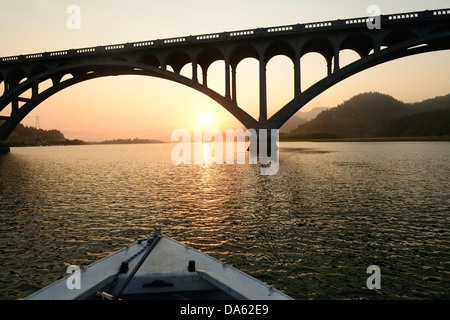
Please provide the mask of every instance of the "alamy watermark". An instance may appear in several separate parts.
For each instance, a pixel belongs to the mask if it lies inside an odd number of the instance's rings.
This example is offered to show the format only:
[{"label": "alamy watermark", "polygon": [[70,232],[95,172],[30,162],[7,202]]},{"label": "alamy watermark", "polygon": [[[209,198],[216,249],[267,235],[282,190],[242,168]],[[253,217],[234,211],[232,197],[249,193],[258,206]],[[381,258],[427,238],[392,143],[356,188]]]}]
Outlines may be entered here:
[{"label": "alamy watermark", "polygon": [[375,5],[370,5],[367,9],[367,13],[371,15],[369,17],[366,22],[368,30],[381,29],[381,9],[379,6]]},{"label": "alamy watermark", "polygon": [[73,290],[75,289],[80,290],[81,288],[81,271],[79,267],[75,265],[70,265],[67,269],[67,273],[72,275],[67,278],[66,283],[66,285],[69,290]]},{"label": "alamy watermark", "polygon": [[77,5],[71,5],[67,7],[66,12],[69,16],[66,21],[66,25],[69,30],[77,30],[81,29],[81,8]]},{"label": "alamy watermark", "polygon": [[194,130],[194,138],[188,129],[178,129],[172,132],[171,142],[178,142],[172,150],[171,159],[174,164],[200,164],[205,162],[219,164],[246,164],[246,152],[248,148],[248,164],[261,164],[260,171],[261,175],[273,175],[277,173],[279,168],[279,156],[278,145],[279,139],[278,130],[272,129],[273,130],[262,129],[258,130],[252,129],[226,129],[225,136],[219,129],[211,129],[204,131],[200,128],[196,127]]},{"label": "alamy watermark", "polygon": [[367,288],[371,290],[376,289],[381,289],[381,271],[379,267],[375,265],[372,265],[367,268],[367,274],[371,274],[368,278],[366,282],[366,284]]}]

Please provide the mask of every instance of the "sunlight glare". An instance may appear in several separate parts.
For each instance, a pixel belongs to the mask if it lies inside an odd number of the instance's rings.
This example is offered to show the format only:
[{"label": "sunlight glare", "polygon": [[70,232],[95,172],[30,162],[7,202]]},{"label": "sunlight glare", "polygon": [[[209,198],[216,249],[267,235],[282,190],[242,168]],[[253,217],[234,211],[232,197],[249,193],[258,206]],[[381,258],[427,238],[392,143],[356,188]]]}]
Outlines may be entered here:
[{"label": "sunlight glare", "polygon": [[196,128],[202,129],[202,130],[206,129],[210,129],[212,128],[214,123],[213,124],[212,118],[208,115],[202,115],[196,120],[195,124]]}]

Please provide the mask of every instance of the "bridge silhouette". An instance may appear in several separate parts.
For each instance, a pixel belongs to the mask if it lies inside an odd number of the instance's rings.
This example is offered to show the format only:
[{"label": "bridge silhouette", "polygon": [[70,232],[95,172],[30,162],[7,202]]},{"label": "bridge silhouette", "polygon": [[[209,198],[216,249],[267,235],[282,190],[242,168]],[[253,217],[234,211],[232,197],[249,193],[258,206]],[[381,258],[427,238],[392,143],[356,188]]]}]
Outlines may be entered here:
[{"label": "bridge silhouette", "polygon": [[[434,10],[386,15],[263,28],[155,40],[14,56],[0,58],[0,88],[4,88],[0,100],[0,112],[10,111],[9,115],[0,115],[0,151],[6,152],[10,150],[7,139],[19,123],[38,105],[56,93],[78,83],[100,77],[123,75],[142,75],[156,77],[176,82],[196,90],[210,97],[227,110],[248,129],[278,129],[307,103],[332,86],[357,73],[386,62],[408,56],[429,52],[450,49],[450,9]],[[287,56],[292,62],[294,69],[294,88],[293,99],[269,118],[267,112],[266,66],[270,59],[279,55]],[[239,106],[236,82],[236,67],[245,58],[253,58],[259,60],[259,118],[255,119]],[[311,51],[321,54],[327,62],[327,76],[303,91],[301,81],[300,58]],[[225,95],[220,94],[208,87],[208,69],[211,64],[221,60],[225,62]],[[344,67],[340,67],[339,57],[341,50],[352,49],[360,58]],[[187,77],[180,74],[182,67],[192,64],[192,75]],[[38,86],[49,79],[53,84],[41,92]],[[375,18],[380,24],[380,28],[368,28]],[[202,71],[202,79],[198,79],[198,66]]]}]

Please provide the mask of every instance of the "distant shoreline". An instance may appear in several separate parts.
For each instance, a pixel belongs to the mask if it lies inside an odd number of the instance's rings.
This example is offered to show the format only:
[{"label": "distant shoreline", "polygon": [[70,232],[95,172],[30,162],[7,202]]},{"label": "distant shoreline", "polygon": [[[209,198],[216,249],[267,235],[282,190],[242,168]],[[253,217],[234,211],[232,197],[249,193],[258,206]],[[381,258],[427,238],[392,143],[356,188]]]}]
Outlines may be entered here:
[{"label": "distant shoreline", "polygon": [[93,142],[87,142],[79,140],[75,141],[71,140],[68,140],[67,143],[63,142],[57,143],[44,143],[40,144],[38,143],[34,144],[18,143],[12,143],[9,147],[45,147],[68,146],[75,146],[98,145],[129,145],[134,144],[132,145],[139,144],[166,144],[167,142],[156,140],[142,141],[144,140],[134,141],[115,141]]},{"label": "distant shoreline", "polygon": [[158,144],[167,143],[165,142],[160,140],[150,139],[139,139],[135,138],[137,139],[122,139],[106,140],[102,142],[86,142],[89,144]]},{"label": "distant shoreline", "polygon": [[310,138],[292,137],[280,136],[279,142],[395,142],[418,141],[450,141],[450,136],[445,136],[439,137],[440,136],[433,137],[435,136],[427,137],[378,137],[356,138],[316,138],[318,139]]}]

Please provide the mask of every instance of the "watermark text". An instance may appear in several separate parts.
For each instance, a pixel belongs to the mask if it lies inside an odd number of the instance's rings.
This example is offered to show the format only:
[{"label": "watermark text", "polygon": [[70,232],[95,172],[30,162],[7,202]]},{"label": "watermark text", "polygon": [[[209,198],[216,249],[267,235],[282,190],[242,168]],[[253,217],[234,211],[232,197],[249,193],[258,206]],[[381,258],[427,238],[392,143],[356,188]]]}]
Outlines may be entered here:
[{"label": "watermark text", "polygon": [[73,290],[75,289],[80,290],[81,288],[81,272],[79,267],[74,265],[72,265],[67,268],[67,273],[71,275],[67,278],[66,283],[66,285],[69,290]]},{"label": "watermark text", "polygon": [[380,29],[381,29],[381,9],[379,6],[375,5],[370,5],[367,9],[367,13],[371,15],[369,17],[367,20],[367,27],[369,30]]},{"label": "watermark text", "polygon": [[69,30],[77,30],[81,29],[81,10],[79,6],[75,5],[71,5],[67,7],[66,12],[69,16],[66,21],[66,25]]},{"label": "watermark text", "polygon": [[366,282],[367,288],[371,290],[376,289],[381,289],[381,272],[379,267],[375,265],[372,265],[367,268],[367,274],[371,274],[368,278]]},{"label": "watermark text", "polygon": [[273,175],[277,173],[279,168],[278,135],[278,130],[270,130],[262,129],[258,130],[252,129],[245,130],[241,129],[227,129],[225,134],[219,130],[215,129],[211,129],[204,131],[200,128],[194,128],[194,137],[188,129],[178,129],[173,132],[171,138],[171,142],[178,142],[172,150],[171,159],[174,164],[199,164],[203,163],[228,164],[245,164],[247,159],[246,152],[248,148],[248,164],[261,164],[260,173],[263,175]]}]

